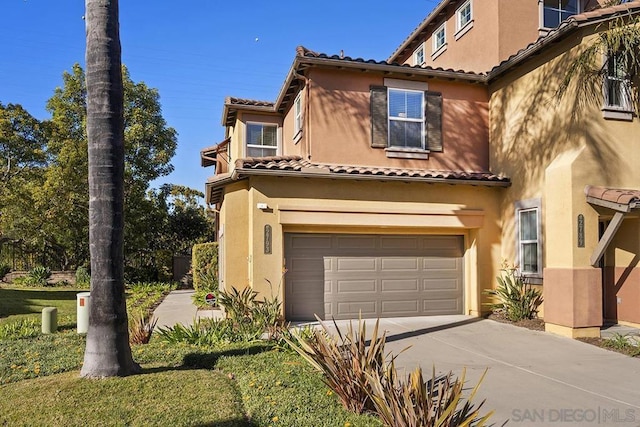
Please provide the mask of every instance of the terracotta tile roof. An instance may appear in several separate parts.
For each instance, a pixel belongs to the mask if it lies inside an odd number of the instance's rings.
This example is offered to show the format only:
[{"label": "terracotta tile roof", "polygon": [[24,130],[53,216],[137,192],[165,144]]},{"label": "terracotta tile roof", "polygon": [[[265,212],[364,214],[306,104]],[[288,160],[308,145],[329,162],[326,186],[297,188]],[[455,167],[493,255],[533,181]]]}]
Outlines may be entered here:
[{"label": "terracotta tile roof", "polygon": [[535,54],[548,45],[556,42],[576,28],[605,20],[612,19],[621,16],[640,13],[640,0],[637,0],[626,3],[597,9],[572,16],[563,21],[559,26],[537,40],[523,48],[503,61],[488,72],[488,80],[490,81],[515,65],[527,59]]},{"label": "terracotta tile roof", "polygon": [[457,70],[449,68],[450,69],[444,69],[440,67],[435,68],[433,67],[416,65],[402,64],[395,62],[380,61],[372,59],[366,60],[362,58],[353,58],[349,56],[337,55],[330,55],[323,53],[319,53],[306,48],[303,46],[299,46],[296,48],[297,56],[307,58],[316,58],[337,60],[354,63],[369,64],[391,66],[399,67],[409,69],[435,71],[439,71],[471,76],[484,76],[484,73],[479,73],[471,72],[459,69]]},{"label": "terracotta tile roof", "polygon": [[274,102],[268,101],[256,100],[250,99],[246,99],[234,97],[227,97],[225,100],[225,104],[236,106],[250,106],[263,107],[267,107],[274,108]]},{"label": "terracotta tile roof", "polygon": [[435,182],[448,180],[493,183],[510,184],[510,178],[493,174],[489,172],[443,171],[423,169],[413,169],[344,165],[314,164],[298,156],[275,156],[273,157],[251,158],[237,159],[236,168],[243,171],[239,173],[261,170],[277,172],[281,171],[300,172],[304,174],[320,174],[338,176],[351,176],[355,178],[361,177],[400,178],[430,180]]},{"label": "terracotta tile roof", "polygon": [[640,207],[640,190],[626,189],[613,188],[597,186],[587,186],[585,189],[585,193],[588,198],[594,199],[619,205],[629,206],[630,208]]}]

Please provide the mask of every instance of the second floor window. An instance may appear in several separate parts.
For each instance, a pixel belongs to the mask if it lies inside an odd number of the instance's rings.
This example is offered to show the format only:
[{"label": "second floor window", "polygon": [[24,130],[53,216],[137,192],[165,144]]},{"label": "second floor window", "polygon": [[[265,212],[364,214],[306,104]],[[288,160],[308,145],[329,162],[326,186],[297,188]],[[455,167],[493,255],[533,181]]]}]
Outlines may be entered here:
[{"label": "second floor window", "polygon": [[458,30],[462,29],[472,21],[472,8],[471,3],[472,2],[468,1],[464,4],[458,9],[457,14],[457,28]]},{"label": "second floor window", "polygon": [[389,146],[394,147],[417,148],[424,148],[424,92],[419,91],[396,89],[389,89],[388,95],[389,121]]},{"label": "second floor window", "polygon": [[420,47],[418,47],[414,53],[414,65],[419,66],[423,65],[425,63],[424,46],[425,45],[420,45]]},{"label": "second floor window", "polygon": [[628,76],[629,70],[629,60],[622,54],[615,54],[611,53],[607,59],[605,81],[604,87],[605,97],[605,107],[611,107],[623,110],[631,110],[631,83]]},{"label": "second floor window", "polygon": [[437,52],[445,46],[446,42],[446,33],[445,24],[443,24],[434,32],[432,37],[433,39],[433,52],[435,53]]},{"label": "second floor window", "polygon": [[262,157],[275,156],[277,153],[277,125],[273,124],[253,123],[247,123],[246,128],[246,155],[249,157]]},{"label": "second floor window", "polygon": [[298,135],[298,134],[302,129],[303,125],[302,116],[302,98],[300,92],[295,99],[294,106],[294,137]]},{"label": "second floor window", "polygon": [[580,0],[544,0],[543,11],[543,28],[557,28],[561,22],[574,15],[580,12]]}]

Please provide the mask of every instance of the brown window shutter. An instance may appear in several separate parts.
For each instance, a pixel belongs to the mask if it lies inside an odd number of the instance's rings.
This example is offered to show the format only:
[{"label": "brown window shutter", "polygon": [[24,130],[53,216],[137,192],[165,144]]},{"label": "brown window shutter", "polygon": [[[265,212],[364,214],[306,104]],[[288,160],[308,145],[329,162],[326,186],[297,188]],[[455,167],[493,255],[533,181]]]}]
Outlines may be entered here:
[{"label": "brown window shutter", "polygon": [[426,118],[427,140],[426,148],[431,151],[443,151],[442,134],[442,94],[438,92],[425,92],[426,102]]},{"label": "brown window shutter", "polygon": [[386,148],[388,139],[388,118],[387,95],[387,88],[384,86],[372,86],[370,88],[371,125],[371,147],[376,148]]}]

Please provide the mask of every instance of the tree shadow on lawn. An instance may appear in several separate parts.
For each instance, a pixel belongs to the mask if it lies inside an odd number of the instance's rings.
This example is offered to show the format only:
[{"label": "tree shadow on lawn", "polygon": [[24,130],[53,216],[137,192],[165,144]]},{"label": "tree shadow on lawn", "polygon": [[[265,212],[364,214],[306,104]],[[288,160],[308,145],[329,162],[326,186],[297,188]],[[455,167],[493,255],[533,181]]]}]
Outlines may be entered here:
[{"label": "tree shadow on lawn", "polygon": [[218,351],[206,351],[206,350],[190,353],[183,356],[182,364],[178,366],[165,366],[149,368],[143,368],[142,374],[149,374],[167,371],[201,369],[215,369],[218,361],[221,357],[230,356],[230,357],[237,356],[254,355],[272,350],[274,346],[266,344],[257,343],[252,346],[241,348]]},{"label": "tree shadow on lawn", "polygon": [[34,307],[43,307],[47,305],[41,305],[41,301],[63,301],[72,302],[76,301],[78,290],[42,290],[36,289],[32,290],[20,289],[8,289],[0,288],[0,318],[15,315],[40,313],[41,309],[34,309]]}]

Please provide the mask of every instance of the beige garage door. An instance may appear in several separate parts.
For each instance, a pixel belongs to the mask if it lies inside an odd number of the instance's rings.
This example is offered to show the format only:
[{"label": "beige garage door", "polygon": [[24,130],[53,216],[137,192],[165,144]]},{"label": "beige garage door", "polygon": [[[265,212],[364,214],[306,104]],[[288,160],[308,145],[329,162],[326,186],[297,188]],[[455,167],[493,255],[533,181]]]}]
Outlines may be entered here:
[{"label": "beige garage door", "polygon": [[463,236],[346,235],[302,234],[285,234],[285,252],[287,272],[285,276],[285,313],[288,320],[314,320],[314,313],[325,319],[340,319],[357,318],[360,311],[364,317],[392,317],[455,314],[463,314]]}]

